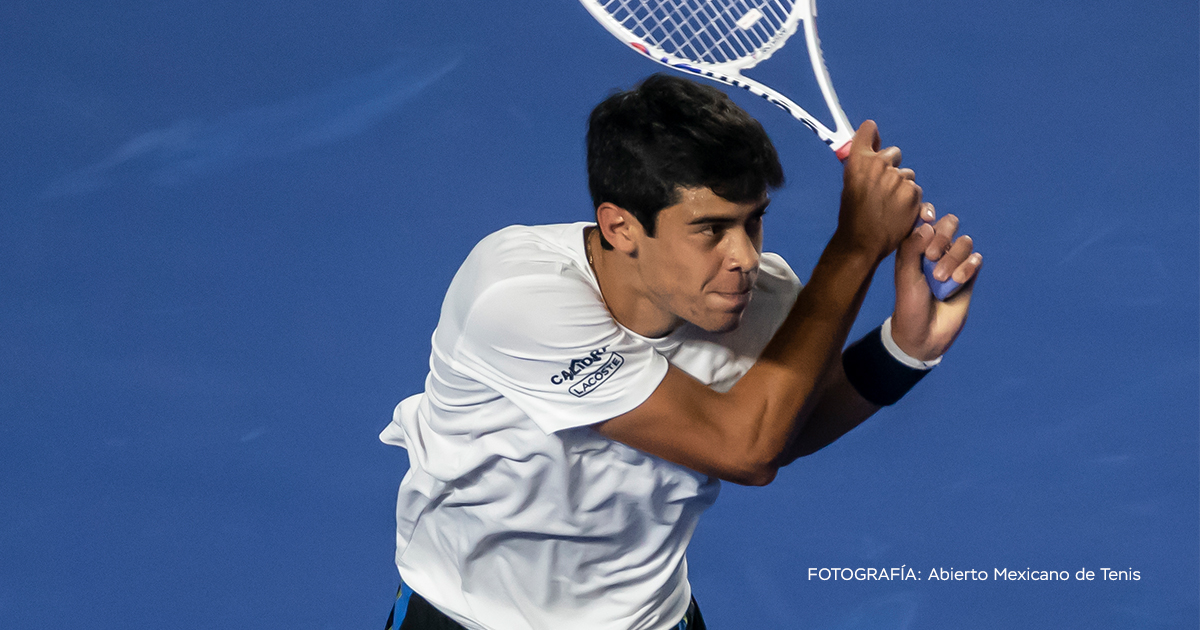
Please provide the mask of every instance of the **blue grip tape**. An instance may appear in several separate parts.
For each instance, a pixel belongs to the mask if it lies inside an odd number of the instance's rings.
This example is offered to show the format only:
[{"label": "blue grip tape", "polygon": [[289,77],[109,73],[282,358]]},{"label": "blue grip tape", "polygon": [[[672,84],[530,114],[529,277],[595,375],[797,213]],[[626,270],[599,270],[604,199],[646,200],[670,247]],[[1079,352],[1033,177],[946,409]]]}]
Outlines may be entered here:
[{"label": "blue grip tape", "polygon": [[[922,255],[922,264],[924,275],[930,288],[931,292],[937,300],[944,301],[954,294],[962,285],[951,278],[944,281],[939,281],[934,278],[934,270],[936,266],[936,262],[930,261]],[[926,221],[919,217],[914,225],[914,229]]]},{"label": "blue grip tape", "polygon": [[931,261],[922,256],[922,265],[925,277],[934,297],[940,301],[944,301],[954,294],[962,285],[950,278],[944,281],[935,280],[933,273],[936,266],[936,262]]}]

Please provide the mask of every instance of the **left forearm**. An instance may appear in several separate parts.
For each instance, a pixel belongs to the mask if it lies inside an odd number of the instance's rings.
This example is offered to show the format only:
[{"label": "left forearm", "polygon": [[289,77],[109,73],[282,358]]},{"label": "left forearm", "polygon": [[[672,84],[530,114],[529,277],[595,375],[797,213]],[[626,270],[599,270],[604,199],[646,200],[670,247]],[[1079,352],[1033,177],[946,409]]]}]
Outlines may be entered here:
[{"label": "left forearm", "polygon": [[847,379],[839,359],[827,374],[821,397],[800,429],[795,435],[778,461],[779,465],[785,465],[800,457],[813,453],[833,442],[874,414],[880,407],[864,399]]}]

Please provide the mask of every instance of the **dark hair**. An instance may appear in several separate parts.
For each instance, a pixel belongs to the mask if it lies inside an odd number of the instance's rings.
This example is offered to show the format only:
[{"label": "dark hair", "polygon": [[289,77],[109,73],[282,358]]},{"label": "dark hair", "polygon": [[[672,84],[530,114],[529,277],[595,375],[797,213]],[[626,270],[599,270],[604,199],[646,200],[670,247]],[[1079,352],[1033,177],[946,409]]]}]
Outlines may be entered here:
[{"label": "dark hair", "polygon": [[762,194],[783,184],[785,178],[775,148],[761,125],[720,90],[676,76],[655,73],[631,90],[612,94],[592,111],[587,130],[587,161],[589,188],[595,208],[608,201],[632,213],[649,235],[653,237],[658,211],[679,202],[681,188],[707,187],[726,200],[741,203],[758,199]]}]

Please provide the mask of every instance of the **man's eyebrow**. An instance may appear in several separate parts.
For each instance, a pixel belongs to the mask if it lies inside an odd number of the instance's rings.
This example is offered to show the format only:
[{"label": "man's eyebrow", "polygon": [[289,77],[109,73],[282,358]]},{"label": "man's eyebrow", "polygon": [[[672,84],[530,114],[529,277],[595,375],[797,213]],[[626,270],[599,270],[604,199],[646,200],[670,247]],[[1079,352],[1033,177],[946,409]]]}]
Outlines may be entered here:
[{"label": "man's eyebrow", "polygon": [[719,216],[699,216],[689,221],[687,225],[710,224],[731,224],[737,222],[737,219],[731,217]]},{"label": "man's eyebrow", "polygon": [[[732,217],[723,216],[701,215],[690,220],[687,225],[710,224],[730,224],[737,223],[739,219]],[[767,209],[771,202],[771,198],[766,198],[750,212],[751,216],[761,216],[766,213]]]}]

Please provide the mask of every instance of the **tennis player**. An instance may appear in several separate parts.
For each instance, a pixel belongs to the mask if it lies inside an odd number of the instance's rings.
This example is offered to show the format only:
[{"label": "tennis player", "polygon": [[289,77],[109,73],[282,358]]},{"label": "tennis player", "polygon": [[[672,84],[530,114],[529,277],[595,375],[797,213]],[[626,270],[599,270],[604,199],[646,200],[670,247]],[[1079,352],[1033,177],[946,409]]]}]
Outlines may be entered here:
[{"label": "tennis player", "polygon": [[[655,74],[634,89],[612,95],[592,111],[587,136],[588,172],[596,222],[505,228],[476,245],[450,284],[433,338],[425,391],[401,401],[381,440],[407,449],[410,465],[398,491],[396,560],[402,583],[389,628],[499,630],[653,630],[705,628],[688,581],[686,550],[700,514],[716,500],[721,480],[756,486],[771,483],[779,467],[832,442],[884,406],[895,403],[940,360],[963,326],[981,259],[951,214],[936,220],[896,147],[882,149],[874,122],[858,128],[846,166],[837,227],[804,288],[782,257],[762,252],[763,214],[784,177],[775,149],[761,126],[718,90],[676,77]],[[896,305],[891,319],[842,351],[877,265],[896,250]],[[963,282],[964,288],[946,303],[933,300],[923,275],[921,254],[937,262],[935,277]]]}]

